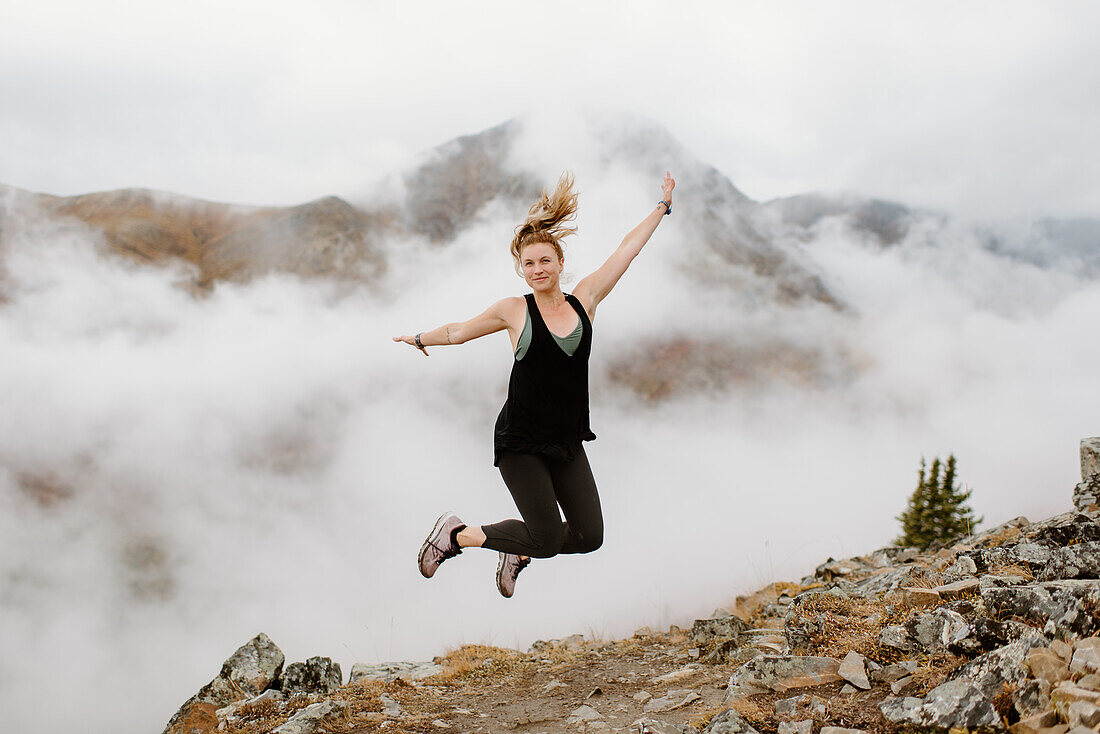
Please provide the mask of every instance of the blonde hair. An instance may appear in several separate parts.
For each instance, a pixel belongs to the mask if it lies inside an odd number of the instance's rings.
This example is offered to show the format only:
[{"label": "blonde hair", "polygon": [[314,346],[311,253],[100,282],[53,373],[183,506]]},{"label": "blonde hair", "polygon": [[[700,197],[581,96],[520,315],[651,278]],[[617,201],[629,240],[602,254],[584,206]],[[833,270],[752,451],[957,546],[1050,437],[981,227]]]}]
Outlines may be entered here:
[{"label": "blonde hair", "polygon": [[560,260],[564,257],[561,241],[567,236],[576,233],[576,227],[565,224],[575,219],[579,194],[573,192],[574,178],[571,172],[565,170],[560,177],[556,187],[549,196],[544,188],[539,198],[531,207],[523,223],[516,227],[511,249],[517,273],[521,273],[520,259],[522,251],[526,246],[538,243],[546,243],[552,245]]}]

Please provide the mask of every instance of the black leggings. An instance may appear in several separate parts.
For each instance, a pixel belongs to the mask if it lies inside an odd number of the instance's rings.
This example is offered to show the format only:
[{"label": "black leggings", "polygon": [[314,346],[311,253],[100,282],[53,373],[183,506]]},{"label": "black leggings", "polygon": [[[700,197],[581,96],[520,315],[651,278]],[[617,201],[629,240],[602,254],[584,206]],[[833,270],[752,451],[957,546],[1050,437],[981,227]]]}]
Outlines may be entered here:
[{"label": "black leggings", "polygon": [[[498,467],[524,521],[512,519],[481,526],[487,538],[482,547],[503,552],[540,558],[548,558],[561,553],[587,553],[600,548],[603,540],[603,520],[595,482],[584,449],[580,448],[572,462],[559,461],[540,455],[505,452],[500,455]],[[558,503],[565,515],[564,523],[558,510]]]}]

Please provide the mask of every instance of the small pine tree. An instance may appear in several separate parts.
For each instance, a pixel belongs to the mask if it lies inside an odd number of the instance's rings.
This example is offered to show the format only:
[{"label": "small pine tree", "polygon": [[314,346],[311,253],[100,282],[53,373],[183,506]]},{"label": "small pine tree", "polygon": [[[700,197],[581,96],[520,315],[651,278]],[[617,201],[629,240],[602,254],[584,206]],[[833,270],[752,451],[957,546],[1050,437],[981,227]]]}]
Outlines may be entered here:
[{"label": "small pine tree", "polygon": [[902,523],[902,534],[894,543],[900,546],[926,548],[935,542],[946,544],[971,533],[974,527],[981,523],[984,518],[974,518],[972,509],[966,504],[973,490],[962,491],[955,485],[956,471],[956,459],[952,453],[944,465],[937,456],[926,474],[926,463],[922,456],[918,477],[918,485],[911,495],[907,509],[896,518]]}]

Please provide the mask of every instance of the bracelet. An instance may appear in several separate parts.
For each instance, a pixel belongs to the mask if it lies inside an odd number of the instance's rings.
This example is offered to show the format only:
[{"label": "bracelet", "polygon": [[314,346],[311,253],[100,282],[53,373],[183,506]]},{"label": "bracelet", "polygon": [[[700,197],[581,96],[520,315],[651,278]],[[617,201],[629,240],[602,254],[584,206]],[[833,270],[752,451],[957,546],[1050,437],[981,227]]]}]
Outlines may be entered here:
[{"label": "bracelet", "polygon": [[424,346],[421,341],[420,336],[420,332],[414,336],[414,341],[416,346],[420,349],[424,349]]},{"label": "bracelet", "polygon": [[669,202],[663,200],[659,201],[660,204],[664,204],[666,206],[666,210],[665,215],[669,215],[671,212],[671,206],[670,202]]}]

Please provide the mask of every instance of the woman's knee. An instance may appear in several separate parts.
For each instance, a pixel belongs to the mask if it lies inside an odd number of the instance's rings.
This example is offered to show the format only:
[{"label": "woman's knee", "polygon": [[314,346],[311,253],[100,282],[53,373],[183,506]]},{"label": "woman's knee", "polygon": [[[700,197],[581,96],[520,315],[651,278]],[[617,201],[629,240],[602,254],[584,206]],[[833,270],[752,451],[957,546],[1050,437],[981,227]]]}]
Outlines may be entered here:
[{"label": "woman's knee", "polygon": [[565,530],[560,524],[555,527],[537,531],[530,531],[534,547],[528,555],[535,558],[549,558],[559,554],[566,538]]},{"label": "woman's knee", "polygon": [[580,553],[589,553],[597,550],[603,545],[603,530],[601,528],[593,532],[586,534],[580,538]]}]

